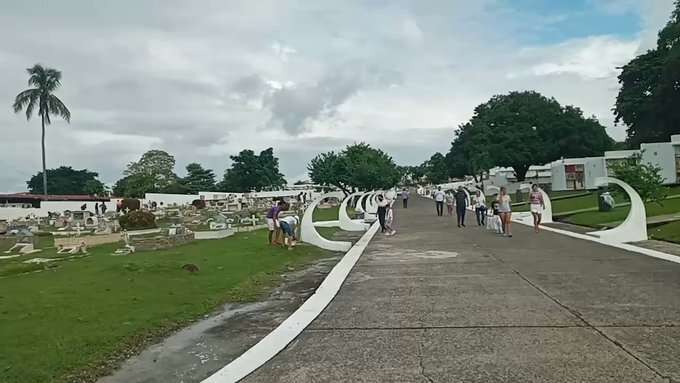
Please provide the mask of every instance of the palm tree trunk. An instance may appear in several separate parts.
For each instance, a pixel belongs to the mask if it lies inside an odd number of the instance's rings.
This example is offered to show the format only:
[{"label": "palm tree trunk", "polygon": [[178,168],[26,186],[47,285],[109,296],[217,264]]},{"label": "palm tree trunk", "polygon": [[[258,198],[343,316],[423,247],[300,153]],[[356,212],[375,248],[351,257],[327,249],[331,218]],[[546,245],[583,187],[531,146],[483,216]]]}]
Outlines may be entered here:
[{"label": "palm tree trunk", "polygon": [[42,117],[42,159],[43,181],[43,195],[47,195],[48,191],[47,190],[47,181],[46,166],[45,143],[45,118],[44,114],[40,117]]}]

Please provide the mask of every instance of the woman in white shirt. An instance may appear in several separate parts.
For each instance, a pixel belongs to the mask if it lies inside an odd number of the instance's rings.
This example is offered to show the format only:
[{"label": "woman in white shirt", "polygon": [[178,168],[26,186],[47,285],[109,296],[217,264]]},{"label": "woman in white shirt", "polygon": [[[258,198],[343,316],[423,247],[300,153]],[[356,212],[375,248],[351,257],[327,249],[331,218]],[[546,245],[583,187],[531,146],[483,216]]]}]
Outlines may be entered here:
[{"label": "woman in white shirt", "polygon": [[498,204],[498,209],[502,222],[503,229],[504,235],[508,237],[512,237],[511,228],[511,217],[512,213],[511,208],[511,199],[507,192],[507,187],[501,187],[500,192],[497,198]]}]

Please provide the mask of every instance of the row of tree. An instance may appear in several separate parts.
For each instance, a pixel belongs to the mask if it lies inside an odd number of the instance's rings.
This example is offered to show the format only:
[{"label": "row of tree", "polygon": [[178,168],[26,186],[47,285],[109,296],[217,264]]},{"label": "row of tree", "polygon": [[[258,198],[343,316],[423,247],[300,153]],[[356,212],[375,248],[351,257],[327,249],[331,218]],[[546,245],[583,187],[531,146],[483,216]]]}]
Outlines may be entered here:
[{"label": "row of tree", "polygon": [[[152,150],[143,154],[139,161],[128,164],[123,177],[117,181],[113,187],[112,192],[115,196],[141,198],[146,193],[194,194],[201,191],[226,190],[236,192],[247,192],[253,190],[272,190],[282,188],[287,183],[279,170],[278,158],[274,156],[273,149],[269,148],[257,154],[251,150],[243,150],[237,155],[231,157],[232,163],[231,168],[227,169],[222,180],[217,182],[214,172],[197,163],[191,163],[186,166],[187,176],[179,177],[174,170],[176,162],[173,156],[163,150]],[[107,192],[105,185],[97,179],[99,174],[86,169],[78,170],[63,166],[56,169],[47,170],[47,187],[51,194],[61,195],[70,194],[103,194]],[[43,194],[43,172],[40,172],[27,181],[29,191],[34,194]]]},{"label": "row of tree", "polygon": [[[269,148],[257,154],[251,150],[244,150],[235,156],[231,156],[232,166],[225,171],[222,182],[217,182],[213,170],[204,168],[199,163],[192,163],[186,166],[187,176],[178,177],[174,171],[176,162],[173,156],[163,150],[152,150],[144,153],[138,161],[128,164],[123,177],[114,184],[112,191],[115,196],[141,198],[146,193],[194,194],[200,191],[221,191],[242,192],[281,189],[287,182],[279,171],[279,160],[274,156],[273,149]],[[391,157],[381,150],[373,148],[365,143],[347,146],[342,152],[329,152],[318,155],[308,165],[309,175],[312,181],[319,185],[338,188],[347,193],[357,189],[366,190],[391,188],[399,183],[403,176],[406,168],[397,167]],[[77,170],[70,167],[61,167],[48,170],[48,188],[52,194],[103,194],[107,192],[105,185],[97,179],[98,174],[87,169]],[[36,194],[43,193],[42,185],[43,175],[40,171],[27,182],[30,192]]]}]

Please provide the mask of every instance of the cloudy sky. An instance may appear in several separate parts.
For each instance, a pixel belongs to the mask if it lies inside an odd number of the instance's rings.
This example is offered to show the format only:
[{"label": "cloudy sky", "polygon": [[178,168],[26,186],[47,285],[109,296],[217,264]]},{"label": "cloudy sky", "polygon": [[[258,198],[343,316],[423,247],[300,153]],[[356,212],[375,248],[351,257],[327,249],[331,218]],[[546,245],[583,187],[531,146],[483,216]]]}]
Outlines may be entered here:
[{"label": "cloudy sky", "polygon": [[176,157],[180,176],[186,163],[197,161],[222,174],[232,155],[247,147],[260,151],[272,145],[290,182],[305,177],[307,162],[318,152],[341,148],[350,143],[364,141],[389,152],[399,164],[418,164],[437,151],[447,151],[455,127],[469,119],[474,107],[495,94],[532,88],[598,117],[615,139],[623,139],[625,128],[614,126],[611,110],[617,91],[616,68],[653,45],[657,31],[668,21],[673,0],[341,0],[202,0],[122,0],[110,1],[68,0],[0,1],[0,101],[6,105],[0,109],[0,191],[24,191],[26,180],[40,168],[40,121],[12,113],[11,106],[15,95],[26,87],[26,68],[38,62],[63,71],[63,86],[57,95],[69,106],[73,116],[70,126],[57,120],[48,129],[47,167],[66,165],[99,171],[101,179],[109,184],[120,178],[126,163],[137,159],[146,149],[164,149]]}]

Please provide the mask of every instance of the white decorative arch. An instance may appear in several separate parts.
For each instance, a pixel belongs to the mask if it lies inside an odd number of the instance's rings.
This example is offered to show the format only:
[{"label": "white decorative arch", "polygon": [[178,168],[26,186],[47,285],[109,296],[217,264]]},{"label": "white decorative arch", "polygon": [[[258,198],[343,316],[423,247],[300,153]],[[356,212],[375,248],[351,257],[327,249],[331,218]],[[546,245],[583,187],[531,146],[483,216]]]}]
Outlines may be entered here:
[{"label": "white decorative arch", "polygon": [[602,239],[618,243],[635,242],[648,240],[646,216],[646,212],[644,204],[638,193],[628,184],[616,178],[610,177],[598,177],[595,181],[595,186],[604,186],[608,184],[615,184],[621,187],[628,194],[631,203],[629,213],[623,223],[612,229],[587,233]]},{"label": "white decorative arch", "polygon": [[319,202],[327,198],[334,198],[343,199],[345,193],[339,192],[331,192],[322,195],[313,200],[313,201],[305,211],[302,219],[301,228],[301,240],[305,242],[327,250],[336,251],[340,251],[347,252],[352,246],[351,242],[335,241],[329,240],[321,236],[317,231],[313,222],[313,213]]},{"label": "white decorative arch", "polygon": [[350,195],[344,200],[340,206],[339,211],[339,225],[342,230],[351,231],[364,231],[368,229],[370,225],[363,223],[363,220],[352,220],[347,213],[347,206],[350,201],[357,196],[363,195],[363,192],[357,192]]},{"label": "white decorative arch", "polygon": [[366,209],[366,213],[375,215],[376,213],[377,215],[378,206],[376,200],[378,193],[374,192],[372,192],[367,198]]},{"label": "white decorative arch", "polygon": [[365,209],[363,208],[362,204],[364,200],[370,193],[371,192],[362,192],[362,193],[358,199],[355,207],[355,211],[356,211],[359,213],[365,213]]}]

